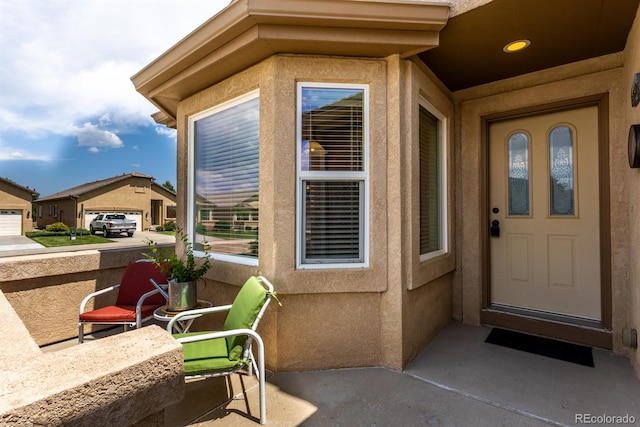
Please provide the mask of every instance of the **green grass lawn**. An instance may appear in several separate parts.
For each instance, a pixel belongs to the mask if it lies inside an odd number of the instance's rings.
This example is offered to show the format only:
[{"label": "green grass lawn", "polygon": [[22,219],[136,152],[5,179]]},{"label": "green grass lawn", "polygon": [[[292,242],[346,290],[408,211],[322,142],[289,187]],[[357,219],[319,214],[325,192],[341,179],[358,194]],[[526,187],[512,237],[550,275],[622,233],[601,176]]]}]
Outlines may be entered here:
[{"label": "green grass lawn", "polygon": [[241,231],[234,230],[230,231],[208,231],[204,234],[208,236],[216,237],[224,239],[257,239],[258,235],[257,231]]},{"label": "green grass lawn", "polygon": [[71,240],[69,236],[49,236],[31,237],[32,240],[46,247],[72,246],[89,244],[110,243],[113,241],[100,236],[87,234],[82,236],[78,235],[76,236],[76,240]]}]

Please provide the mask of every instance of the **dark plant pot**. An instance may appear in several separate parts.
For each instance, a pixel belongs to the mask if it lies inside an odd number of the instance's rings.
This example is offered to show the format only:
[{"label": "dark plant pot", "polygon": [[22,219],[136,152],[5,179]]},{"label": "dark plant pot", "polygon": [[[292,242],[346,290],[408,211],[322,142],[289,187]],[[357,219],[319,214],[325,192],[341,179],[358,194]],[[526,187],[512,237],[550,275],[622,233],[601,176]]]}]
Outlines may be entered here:
[{"label": "dark plant pot", "polygon": [[169,280],[168,285],[168,298],[167,309],[170,311],[182,311],[192,309],[197,306],[197,281],[185,282],[177,282],[173,280]]}]

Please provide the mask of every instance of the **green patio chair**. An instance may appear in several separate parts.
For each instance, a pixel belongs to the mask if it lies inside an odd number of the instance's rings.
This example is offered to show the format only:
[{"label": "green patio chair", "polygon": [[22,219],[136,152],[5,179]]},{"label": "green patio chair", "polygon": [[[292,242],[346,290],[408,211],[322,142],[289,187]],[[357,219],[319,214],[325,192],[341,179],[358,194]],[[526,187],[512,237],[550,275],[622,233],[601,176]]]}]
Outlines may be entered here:
[{"label": "green patio chair", "polygon": [[[264,424],[266,419],[265,375],[264,360],[264,343],[256,331],[258,324],[270,301],[275,294],[271,283],[262,276],[252,276],[244,284],[231,305],[189,310],[177,314],[167,325],[167,331],[172,333],[175,323],[183,317],[228,311],[222,331],[208,331],[181,333],[173,335],[183,346],[185,378],[200,378],[233,374],[246,367],[250,375],[255,371],[259,385],[260,413],[260,423]],[[252,347],[255,342],[257,357],[252,353]]]}]

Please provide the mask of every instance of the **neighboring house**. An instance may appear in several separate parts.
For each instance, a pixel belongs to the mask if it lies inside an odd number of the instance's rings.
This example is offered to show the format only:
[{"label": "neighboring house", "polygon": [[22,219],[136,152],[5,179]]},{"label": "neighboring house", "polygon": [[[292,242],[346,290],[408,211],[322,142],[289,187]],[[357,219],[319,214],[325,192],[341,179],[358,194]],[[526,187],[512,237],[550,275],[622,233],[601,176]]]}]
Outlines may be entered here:
[{"label": "neighboring house", "polygon": [[34,190],[20,185],[6,178],[0,178],[0,236],[6,236],[23,235],[27,232],[33,230],[32,207],[32,203],[39,194]]},{"label": "neighboring house", "polygon": [[198,224],[208,230],[227,228],[233,230],[257,230],[259,222],[258,214],[259,210],[259,202],[256,195],[251,193],[246,195],[239,193],[235,193],[230,197],[226,197],[221,199],[214,196],[208,199],[200,197],[198,200],[196,209],[199,216],[199,220]]},{"label": "neighboring house", "polygon": [[[271,363],[276,371],[379,365],[401,370],[451,319],[506,328],[614,350],[629,357],[640,375],[640,354],[622,341],[634,329],[640,329],[640,170],[628,167],[627,138],[631,125],[640,124],[640,107],[634,105],[633,87],[640,74],[640,21],[637,0],[441,1],[272,0],[268,2],[236,0],[133,77],[135,88],[161,110],[152,117],[178,131],[178,165],[179,223],[199,242],[221,198],[231,207],[251,196],[259,219],[259,247],[249,253],[213,247],[216,266],[208,277],[219,282],[237,282],[259,271],[273,281],[284,305],[266,325]],[[509,41],[527,49],[511,53]],[[230,240],[247,238],[229,233]]]},{"label": "neighboring house", "polygon": [[152,176],[134,172],[80,185],[37,200],[37,228],[44,228],[52,223],[61,222],[71,227],[89,229],[90,222],[101,212],[118,212],[125,213],[128,218],[135,219],[138,230],[145,230],[154,225],[161,225],[168,221],[175,221],[176,205],[176,194],[155,182]]}]

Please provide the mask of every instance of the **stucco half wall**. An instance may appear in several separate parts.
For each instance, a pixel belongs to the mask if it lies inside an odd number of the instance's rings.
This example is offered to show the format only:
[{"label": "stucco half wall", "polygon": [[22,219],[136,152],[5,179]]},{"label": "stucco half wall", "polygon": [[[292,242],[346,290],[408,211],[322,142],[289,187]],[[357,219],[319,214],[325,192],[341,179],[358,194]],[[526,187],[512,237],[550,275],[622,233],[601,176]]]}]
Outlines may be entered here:
[{"label": "stucco half wall", "polygon": [[181,346],[163,330],[157,326],[141,329],[53,352],[42,353],[1,290],[0,293],[0,316],[3,322],[3,328],[0,332],[0,341],[4,344],[0,352],[0,380],[3,386],[0,402],[0,425],[164,425],[164,408],[181,400],[184,394],[184,375]]}]

